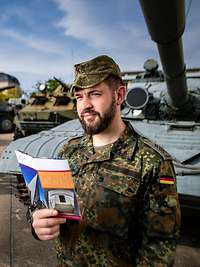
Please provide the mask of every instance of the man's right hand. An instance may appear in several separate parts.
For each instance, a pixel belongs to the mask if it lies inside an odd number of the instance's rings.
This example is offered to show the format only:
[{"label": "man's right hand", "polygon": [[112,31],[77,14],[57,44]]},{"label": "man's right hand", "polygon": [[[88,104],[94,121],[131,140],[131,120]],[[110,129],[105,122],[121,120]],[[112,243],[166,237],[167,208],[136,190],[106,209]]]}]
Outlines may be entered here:
[{"label": "man's right hand", "polygon": [[66,219],[64,218],[58,218],[58,211],[57,211],[53,209],[38,209],[40,210],[35,210],[33,213],[33,221],[32,225],[35,231],[35,232],[40,240],[48,240],[56,238],[59,235],[60,231],[60,224],[64,224],[66,221]]}]

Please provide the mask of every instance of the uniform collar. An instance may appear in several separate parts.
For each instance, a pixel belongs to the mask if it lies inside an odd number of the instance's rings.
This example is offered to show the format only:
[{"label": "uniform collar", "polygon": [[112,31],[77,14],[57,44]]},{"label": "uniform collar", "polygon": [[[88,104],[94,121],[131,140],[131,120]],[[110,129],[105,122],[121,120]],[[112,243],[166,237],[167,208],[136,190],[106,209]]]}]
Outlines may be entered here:
[{"label": "uniform collar", "polygon": [[97,161],[105,161],[113,158],[114,157],[119,156],[126,159],[131,160],[132,158],[137,145],[137,134],[129,123],[126,123],[126,127],[125,129],[117,141],[116,141],[110,146],[105,148],[104,152],[99,153],[95,153],[91,136],[87,135],[84,136],[81,143],[81,148],[83,152],[83,161],[86,161],[87,163]]}]

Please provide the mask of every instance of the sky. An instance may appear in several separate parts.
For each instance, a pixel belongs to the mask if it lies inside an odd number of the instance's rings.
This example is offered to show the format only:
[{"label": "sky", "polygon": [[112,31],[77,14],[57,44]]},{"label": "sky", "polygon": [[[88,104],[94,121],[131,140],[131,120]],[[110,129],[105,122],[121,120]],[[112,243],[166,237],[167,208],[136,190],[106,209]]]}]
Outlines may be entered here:
[{"label": "sky", "polygon": [[[38,82],[43,82],[54,77],[60,78],[67,83],[71,83],[73,79],[73,65],[102,54],[106,54],[112,57],[120,66],[122,71],[127,71],[142,70],[144,61],[149,58],[154,58],[159,61],[159,58],[155,43],[151,42],[144,20],[138,0],[29,0],[0,0],[0,71],[13,75],[18,78],[24,91],[33,91],[34,85]],[[200,51],[199,47],[200,33],[200,0],[186,0],[186,27],[183,39],[186,66],[189,68],[194,67],[200,67]]]}]

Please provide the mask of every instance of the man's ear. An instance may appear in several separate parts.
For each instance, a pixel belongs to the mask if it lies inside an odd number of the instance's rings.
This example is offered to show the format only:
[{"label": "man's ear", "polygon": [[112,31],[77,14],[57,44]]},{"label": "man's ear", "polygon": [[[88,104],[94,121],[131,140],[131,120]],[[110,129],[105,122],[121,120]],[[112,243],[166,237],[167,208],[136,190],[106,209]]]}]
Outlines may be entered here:
[{"label": "man's ear", "polygon": [[116,91],[117,99],[116,101],[117,105],[121,105],[123,102],[124,101],[127,89],[126,88],[124,85],[121,85],[121,87],[120,85]]}]

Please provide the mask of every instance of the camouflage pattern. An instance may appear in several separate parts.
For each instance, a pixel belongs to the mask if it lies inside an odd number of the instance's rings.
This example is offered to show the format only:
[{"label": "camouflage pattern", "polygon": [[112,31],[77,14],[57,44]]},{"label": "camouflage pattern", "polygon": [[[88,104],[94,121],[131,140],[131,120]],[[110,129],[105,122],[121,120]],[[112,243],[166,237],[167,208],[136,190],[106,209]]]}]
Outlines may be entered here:
[{"label": "camouflage pattern", "polygon": [[73,91],[75,87],[80,88],[88,88],[96,85],[100,83],[106,79],[109,75],[114,75],[118,77],[122,80],[121,75],[120,69],[113,59],[105,55],[102,55],[88,61],[77,64],[74,66],[75,70],[75,79],[72,85],[71,91]]},{"label": "camouflage pattern", "polygon": [[161,267],[173,265],[176,242],[178,235],[180,223],[180,211],[175,181],[171,184],[160,184],[160,177],[176,178],[170,156],[160,148],[134,131],[131,126],[127,126],[123,134],[115,143],[95,152],[90,136],[73,139],[61,150],[61,156],[68,159],[71,167],[83,218],[80,222],[67,221],[66,225],[61,225],[61,231],[57,246],[57,255],[61,266],[82,267],[86,266],[97,267],[147,267],[152,266]]}]

